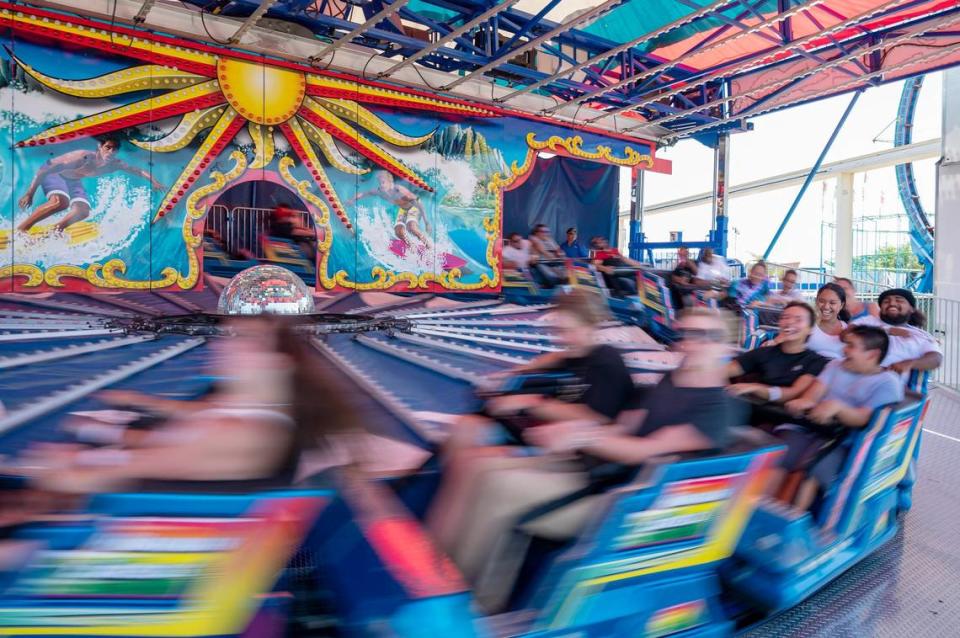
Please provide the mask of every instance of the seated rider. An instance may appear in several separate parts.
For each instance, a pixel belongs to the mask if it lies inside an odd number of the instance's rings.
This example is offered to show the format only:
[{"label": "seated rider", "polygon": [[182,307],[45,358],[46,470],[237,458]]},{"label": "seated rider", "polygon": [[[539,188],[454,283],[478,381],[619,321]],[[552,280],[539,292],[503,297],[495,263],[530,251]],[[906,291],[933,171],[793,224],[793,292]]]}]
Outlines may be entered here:
[{"label": "seated rider", "polygon": [[622,255],[617,248],[610,246],[608,240],[601,236],[595,236],[590,240],[590,245],[593,252],[593,264],[602,274],[607,286],[613,295],[620,297],[628,296],[637,294],[636,276],[632,274],[621,274],[616,272],[616,268],[642,268],[641,264]]},{"label": "seated rider", "polygon": [[873,302],[865,302],[859,299],[856,289],[851,279],[843,277],[835,277],[833,281],[844,290],[846,298],[846,307],[853,323],[860,323],[858,320],[869,316],[878,317],[880,312],[879,305]]},{"label": "seated rider", "polygon": [[512,232],[508,236],[502,251],[503,269],[519,272],[547,288],[551,288],[563,282],[562,276],[558,276],[554,269],[545,267],[538,263],[540,257],[532,251],[532,241],[523,238],[518,232]]},{"label": "seated rider", "polygon": [[797,286],[798,274],[796,270],[792,269],[786,270],[781,278],[781,289],[777,291],[772,291],[767,300],[767,304],[783,306],[791,302],[803,300],[802,292]]},{"label": "seated rider", "polygon": [[[524,441],[537,447],[541,455],[507,456],[492,448],[477,448],[448,461],[444,481],[448,488],[453,474],[459,482],[456,510],[447,509],[452,499],[435,502],[428,520],[436,538],[473,582],[477,601],[490,612],[502,607],[511,590],[521,557],[500,554],[505,539],[522,516],[537,507],[572,495],[586,495],[611,484],[610,478],[628,480],[649,458],[667,454],[717,449],[725,445],[732,416],[724,389],[724,323],[716,313],[703,309],[687,311],[679,321],[679,350],[685,355],[680,368],[665,377],[657,387],[639,397],[634,406],[625,405],[614,425],[605,425],[609,418],[558,420],[524,430]],[[566,540],[580,532],[592,513],[591,501],[578,500],[531,522],[526,531],[555,540]]]},{"label": "seated rider", "polygon": [[806,421],[779,426],[774,433],[786,443],[788,450],[781,467],[788,472],[808,469],[817,457],[827,450],[834,448],[816,463],[819,468],[807,477],[793,500],[795,507],[808,510],[813,503],[820,487],[833,480],[849,450],[843,445],[850,430],[863,427],[870,421],[873,411],[880,407],[901,401],[903,397],[903,386],[896,374],[881,367],[881,362],[887,353],[888,337],[880,328],[859,325],[852,327],[844,333],[844,358],[829,362],[817,378],[800,397],[786,403],[787,411]]},{"label": "seated rider", "polygon": [[815,305],[817,312],[817,322],[812,331],[808,343],[808,347],[823,356],[833,359],[841,358],[843,354],[842,334],[847,328],[850,316],[846,308],[847,299],[843,288],[836,284],[828,282],[818,290],[815,300]]},{"label": "seated rider", "polygon": [[924,330],[925,318],[916,307],[916,299],[911,291],[903,289],[889,289],[880,294],[878,300],[880,307],[880,317],[866,316],[856,320],[855,324],[870,325],[883,328],[891,339],[887,355],[882,364],[907,378],[911,370],[927,371],[937,369],[943,362],[942,349],[932,334]]},{"label": "seated rider", "polygon": [[285,324],[271,318],[239,318],[226,325],[234,335],[216,341],[218,366],[221,376],[220,388],[202,402],[200,409],[184,410],[173,404],[157,404],[170,416],[134,440],[127,437],[118,440],[123,446],[89,447],[74,445],[41,445],[25,453],[25,462],[20,468],[36,489],[57,493],[75,494],[126,489],[206,489],[247,491],[289,485],[294,478],[302,449],[318,446],[332,431],[354,428],[354,422],[329,377],[317,368],[318,362]]},{"label": "seated rider", "polygon": [[302,226],[298,220],[298,212],[284,205],[277,205],[272,212],[268,232],[269,236],[287,240],[296,243],[308,260],[316,260],[316,234],[312,229]]},{"label": "seated rider", "polygon": [[769,293],[769,284],[767,278],[767,268],[765,262],[759,261],[751,266],[748,276],[738,280],[732,284],[729,290],[726,305],[735,309],[740,309],[760,305],[767,297]]},{"label": "seated rider", "polygon": [[719,255],[715,255],[713,249],[709,247],[704,247],[699,254],[696,263],[697,268],[695,274],[696,274],[695,283],[712,286],[725,286],[729,285],[729,269],[725,259]]},{"label": "seated rider", "polygon": [[694,283],[695,272],[690,270],[688,266],[684,264],[680,264],[671,272],[670,279],[668,286],[671,296],[672,307],[677,310],[693,305],[691,287]]},{"label": "seated rider", "polygon": [[[814,325],[815,317],[813,309],[804,302],[795,301],[787,304],[780,315],[778,323],[779,333],[772,346],[756,348],[739,355],[728,364],[727,371],[730,378],[738,381],[726,388],[732,396],[749,396],[764,402],[781,404],[799,397],[812,385],[829,360],[807,348],[807,341]],[[771,425],[783,421],[781,417],[759,405],[754,407],[751,422],[755,425]]]}]

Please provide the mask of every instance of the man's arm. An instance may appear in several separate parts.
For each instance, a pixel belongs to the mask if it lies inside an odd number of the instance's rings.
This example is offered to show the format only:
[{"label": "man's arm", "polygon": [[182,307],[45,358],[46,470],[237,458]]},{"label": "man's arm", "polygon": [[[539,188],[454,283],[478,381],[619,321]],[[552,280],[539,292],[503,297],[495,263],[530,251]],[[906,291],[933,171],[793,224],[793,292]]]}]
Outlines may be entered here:
[{"label": "man's arm", "polygon": [[606,434],[601,432],[594,441],[589,441],[579,447],[580,451],[608,461],[630,465],[636,465],[656,456],[709,449],[713,447],[713,443],[706,438],[693,424],[679,424],[660,429],[647,437],[638,437],[614,433]]},{"label": "man's arm", "polygon": [[378,193],[378,189],[372,189],[364,192],[358,193],[353,197],[347,200],[346,203],[347,205],[351,205],[362,199],[372,196]]},{"label": "man's arm", "polygon": [[845,426],[856,428],[865,426],[869,421],[872,415],[873,411],[870,407],[856,408],[848,406],[844,406],[837,411],[835,419]]},{"label": "man's arm", "polygon": [[[784,403],[803,396],[806,391],[815,381],[816,377],[810,374],[804,374],[799,377],[789,386],[774,386],[761,383],[743,383],[730,385],[728,389],[733,395],[750,394],[757,396],[767,401],[775,401]],[[775,388],[779,390],[779,396],[775,399],[771,398],[776,392]],[[732,362],[727,366],[735,366],[736,362]]]},{"label": "man's arm", "polygon": [[815,407],[821,400],[826,392],[827,388],[825,384],[818,378],[812,382],[800,396],[792,400],[785,403],[786,408],[792,413],[799,414],[811,409]]},{"label": "man's arm", "polygon": [[891,369],[899,373],[904,373],[914,369],[923,371],[938,369],[942,363],[943,358],[941,353],[935,351],[931,351],[915,359],[911,359],[895,363],[890,366]]}]

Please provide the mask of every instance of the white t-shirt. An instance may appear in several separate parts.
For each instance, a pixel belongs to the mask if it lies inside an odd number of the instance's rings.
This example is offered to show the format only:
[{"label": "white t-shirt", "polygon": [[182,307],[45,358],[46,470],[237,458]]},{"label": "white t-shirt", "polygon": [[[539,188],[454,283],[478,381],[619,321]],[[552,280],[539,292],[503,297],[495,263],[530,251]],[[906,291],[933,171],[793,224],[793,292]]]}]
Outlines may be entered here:
[{"label": "white t-shirt", "polygon": [[715,254],[711,262],[697,262],[697,278],[707,281],[730,280],[729,272],[725,259]]},{"label": "white t-shirt", "polygon": [[803,301],[803,296],[800,290],[796,287],[787,293],[781,290],[771,292],[766,301],[768,304],[786,305],[788,303],[795,301]]},{"label": "white t-shirt", "polygon": [[[843,357],[843,343],[838,335],[830,335],[815,325],[812,330],[807,342],[807,348],[825,357],[832,359],[838,359]],[[842,326],[846,329],[846,323]]]},{"label": "white t-shirt", "polygon": [[551,236],[543,239],[533,235],[530,240],[527,240],[528,250],[529,250],[531,246],[535,249],[537,253],[549,256],[555,256],[561,249]]},{"label": "white t-shirt", "polygon": [[523,239],[521,248],[517,248],[510,244],[505,245],[503,249],[502,254],[504,261],[509,261],[519,265],[521,269],[526,268],[529,264],[531,257],[531,246],[530,241]]},{"label": "white t-shirt", "polygon": [[942,349],[932,335],[926,331],[906,324],[898,326],[893,326],[883,322],[880,318],[869,315],[853,320],[853,324],[875,326],[888,330],[892,328],[899,328],[908,332],[910,336],[899,336],[889,335],[889,341],[888,352],[882,363],[884,367],[903,361],[919,358],[931,352],[935,352],[942,355]]}]

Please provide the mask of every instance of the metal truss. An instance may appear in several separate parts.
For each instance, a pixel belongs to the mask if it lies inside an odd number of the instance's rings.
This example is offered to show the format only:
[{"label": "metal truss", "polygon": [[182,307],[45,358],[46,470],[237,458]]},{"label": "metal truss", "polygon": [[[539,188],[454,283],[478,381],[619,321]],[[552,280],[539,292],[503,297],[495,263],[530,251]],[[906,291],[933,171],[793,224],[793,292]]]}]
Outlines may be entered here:
[{"label": "metal truss", "polygon": [[[349,0],[182,0],[202,11],[243,20],[230,42],[236,42],[263,17],[295,23],[309,30],[323,45],[313,61],[329,65],[333,55],[347,44],[364,48],[383,59],[373,66],[377,78],[390,79],[401,71],[415,69],[448,74],[449,81],[429,85],[431,89],[448,92],[468,82],[482,81],[492,84],[489,100],[510,107],[524,109],[524,95],[551,96],[557,104],[538,111],[540,115],[591,123],[628,115],[642,125],[626,129],[636,133],[658,127],[672,138],[708,131],[717,133],[743,129],[746,118],[795,102],[782,97],[807,79],[811,73],[825,69],[847,76],[848,80],[804,93],[803,102],[839,92],[838,85],[855,89],[888,81],[883,62],[888,51],[917,39],[943,41],[943,49],[932,49],[921,56],[927,67],[914,66],[917,74],[928,71],[960,41],[960,28],[915,28],[960,12],[960,3],[931,4],[928,0],[888,0],[859,15],[842,14],[844,4],[830,0],[778,0],[772,13],[764,0],[671,0],[681,9],[679,18],[623,43],[612,41],[585,30],[587,25],[626,4],[643,0],[599,0],[593,8],[558,22],[544,16],[563,5],[562,0],[544,0],[535,14],[516,9],[517,0]],[[687,49],[666,59],[653,54],[662,38],[685,27],[704,33]],[[737,40],[770,44],[741,57],[722,53],[737,49]],[[770,73],[747,94],[738,93],[737,82],[752,74]],[[145,0],[136,18],[147,26],[155,0]],[[721,62],[709,67],[695,66],[696,61],[719,56]],[[801,60],[803,72],[792,70]]]}]

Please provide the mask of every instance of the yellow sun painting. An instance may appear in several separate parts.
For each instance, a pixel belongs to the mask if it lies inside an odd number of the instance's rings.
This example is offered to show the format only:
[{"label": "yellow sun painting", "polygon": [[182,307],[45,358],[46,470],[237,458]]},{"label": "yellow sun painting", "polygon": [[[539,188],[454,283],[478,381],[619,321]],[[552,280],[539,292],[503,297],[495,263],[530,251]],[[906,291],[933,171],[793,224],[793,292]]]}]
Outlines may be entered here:
[{"label": "yellow sun painting", "polygon": [[61,79],[42,73],[17,57],[17,64],[39,83],[62,94],[82,98],[109,98],[150,90],[151,96],[110,110],[45,129],[16,144],[21,147],[49,145],[95,135],[100,135],[180,116],[178,125],[161,139],[131,142],[139,147],[158,153],[180,151],[208,130],[192,157],[154,211],[154,222],[171,212],[217,157],[245,126],[255,144],[255,158],[249,168],[262,168],[271,162],[275,153],[275,134],[282,134],[340,220],[350,230],[352,226],[317,153],[318,149],[331,168],[354,175],[369,171],[344,156],[338,143],[420,189],[433,190],[423,179],[366,133],[396,147],[420,146],[431,134],[413,138],[394,129],[363,104],[470,117],[489,117],[499,115],[495,111],[457,101],[395,90],[383,85],[360,83],[347,77],[311,72],[304,67],[238,53],[227,55],[213,48],[114,28],[112,33],[95,22],[52,19],[40,11],[0,10],[0,24],[146,63],[88,79]]}]

